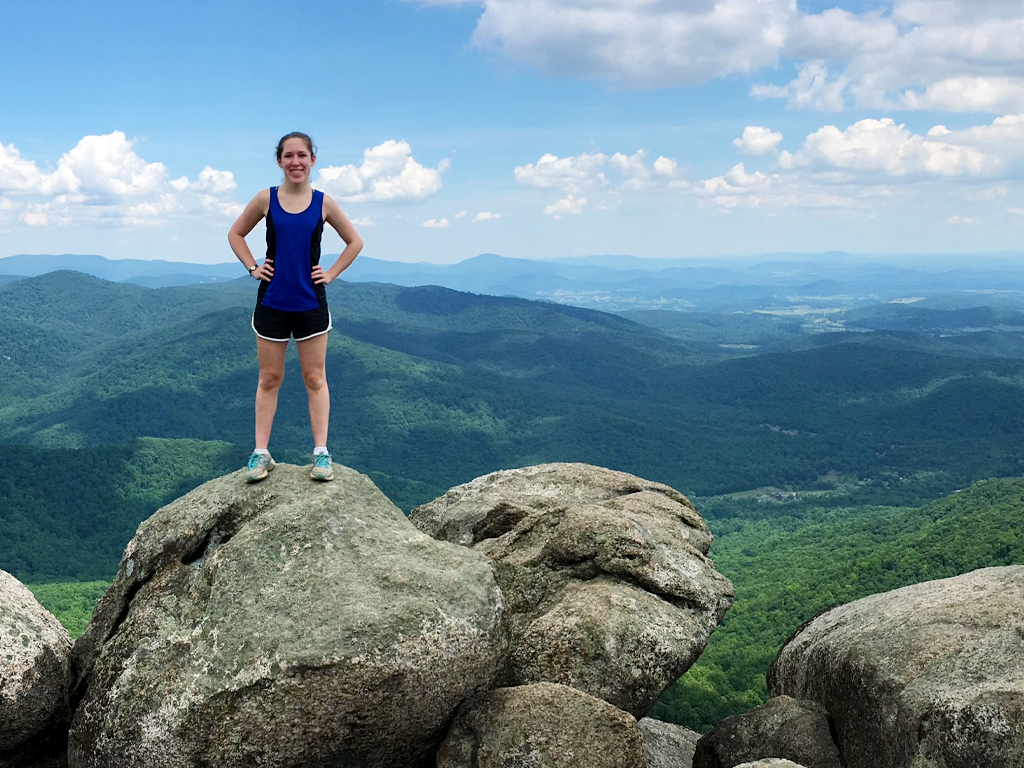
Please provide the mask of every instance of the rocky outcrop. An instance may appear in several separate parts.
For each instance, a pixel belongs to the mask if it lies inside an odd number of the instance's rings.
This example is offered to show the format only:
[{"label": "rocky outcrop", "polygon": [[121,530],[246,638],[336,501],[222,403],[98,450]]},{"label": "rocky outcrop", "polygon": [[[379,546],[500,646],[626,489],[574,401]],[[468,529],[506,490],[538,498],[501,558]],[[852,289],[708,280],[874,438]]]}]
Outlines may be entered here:
[{"label": "rocky outcrop", "polygon": [[648,717],[638,721],[643,740],[643,746],[648,768],[691,768],[696,744],[701,734],[676,724],[660,721]]},{"label": "rocky outcrop", "polygon": [[838,749],[831,736],[828,714],[820,704],[810,701],[800,701],[787,696],[779,696],[745,714],[725,719],[697,742],[693,760],[693,768],[732,768],[743,763],[771,757],[791,760],[809,768],[843,768]]},{"label": "rocky outcrop", "polygon": [[245,485],[240,472],[209,482],[159,511],[142,525],[126,550],[118,574],[74,651],[82,700],[72,723],[69,756],[70,768],[300,766],[416,766],[430,761],[457,706],[490,686],[505,652],[501,598],[488,559],[478,553],[424,536],[364,475],[337,465],[333,483],[310,483],[307,469],[280,465],[262,484]]},{"label": "rocky outcrop", "polygon": [[52,615],[41,606],[29,590],[12,575],[0,570],[0,768],[26,768],[38,765],[60,765],[66,746],[67,724],[70,717],[69,694],[71,679],[70,653],[72,644],[69,634]]},{"label": "rocky outcrop", "polygon": [[501,681],[510,686],[547,681],[572,686],[642,718],[663,691],[695,661],[734,598],[731,582],[715,570],[707,555],[713,537],[688,500],[672,488],[623,473],[582,464],[548,464],[490,474],[458,487],[412,512],[412,523],[432,536],[473,548],[491,557],[509,609],[510,657]]},{"label": "rocky outcrop", "polygon": [[822,614],[801,628],[784,646],[768,672],[769,693],[818,700],[831,714],[844,764],[849,768],[1013,768],[1024,765],[1024,565],[980,570],[962,576],[919,584],[855,601]]},{"label": "rocky outcrop", "polygon": [[570,687],[548,683],[538,683],[525,686],[498,689],[478,696],[461,709],[437,755],[436,768],[628,768],[646,768],[641,733],[634,718],[609,704]]},{"label": "rocky outcrop", "polygon": [[760,760],[744,763],[734,768],[805,768],[805,766],[800,765],[787,759],[777,758],[766,758]]}]

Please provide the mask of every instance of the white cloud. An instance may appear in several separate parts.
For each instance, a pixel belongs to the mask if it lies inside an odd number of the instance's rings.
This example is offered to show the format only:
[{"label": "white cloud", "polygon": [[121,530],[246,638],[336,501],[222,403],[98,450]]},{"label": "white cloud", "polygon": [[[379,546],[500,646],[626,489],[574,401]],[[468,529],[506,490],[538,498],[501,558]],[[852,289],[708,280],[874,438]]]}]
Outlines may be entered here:
[{"label": "white cloud", "polygon": [[69,191],[82,191],[91,195],[113,199],[122,199],[157,194],[166,184],[166,167],[161,163],[146,163],[134,150],[132,144],[123,132],[117,131],[110,134],[99,136],[86,136],[70,151],[61,158],[57,172],[65,171],[69,184]]},{"label": "white cloud", "polygon": [[750,94],[759,98],[785,98],[790,107],[799,108],[809,108],[825,111],[842,111],[845,105],[844,92],[850,82],[845,77],[837,76],[830,78],[830,70],[823,61],[812,61],[800,65],[798,77],[785,86],[763,85],[754,85]]},{"label": "white cloud", "polygon": [[223,194],[232,191],[237,188],[237,184],[232,173],[228,171],[222,171],[216,170],[207,165],[200,173],[196,181],[188,185],[193,189],[200,192],[204,192],[212,194]]},{"label": "white cloud", "polygon": [[502,214],[487,211],[477,213],[475,217],[472,219],[473,223],[491,220],[498,220],[502,218]]},{"label": "white cloud", "polygon": [[773,132],[767,128],[759,126],[747,126],[740,138],[735,139],[733,143],[741,153],[751,156],[762,156],[776,153],[783,138],[781,133]]},{"label": "white cloud", "polygon": [[370,217],[360,217],[358,218],[352,218],[351,221],[355,226],[359,226],[366,227],[375,226],[374,220]]},{"label": "white cloud", "polygon": [[[816,14],[802,9],[794,0],[481,0],[418,0],[423,5],[479,5],[483,10],[472,37],[473,45],[500,53],[510,60],[557,76],[604,80],[635,87],[688,85],[737,74],[761,74],[768,80],[753,87],[754,96],[786,99],[793,106],[837,111],[847,105],[1003,113],[1024,111],[1024,69],[1019,51],[1024,50],[1024,6],[1017,0],[894,0],[873,4],[857,3],[859,12],[833,7]],[[780,84],[775,74],[793,66],[797,77]]]},{"label": "white cloud", "polygon": [[457,219],[463,219],[467,217],[468,215],[468,211],[464,210],[462,210],[455,214],[454,218]]},{"label": "white cloud", "polygon": [[704,200],[722,208],[755,207],[763,202],[777,179],[758,171],[748,175],[743,163],[739,163],[729,170],[726,174],[703,181],[694,188],[697,195]]},{"label": "white cloud", "polygon": [[[982,204],[1006,198],[1011,192],[1006,180],[1016,178],[1024,167],[1024,115],[1007,115],[985,124],[954,131],[937,124],[925,134],[915,133],[890,118],[860,120],[843,129],[829,124],[808,135],[797,152],[781,151],[771,172],[748,171],[741,162],[726,173],[694,184],[693,191],[703,204],[726,210],[739,207],[869,208],[883,202],[891,206],[894,200],[914,197],[917,185],[926,184],[935,191],[942,184],[962,184],[954,190],[960,199]],[[989,185],[972,184],[967,190],[962,187],[963,178],[975,182],[993,180]],[[978,219],[959,217],[956,223],[972,223]],[[950,185],[946,193],[955,192]]]},{"label": "white cloud", "polygon": [[859,121],[843,131],[832,125],[825,126],[806,138],[802,148],[791,156],[787,151],[780,154],[780,165],[784,168],[811,168],[821,170],[853,172],[878,172],[894,178],[911,175],[946,176],[978,176],[992,169],[1000,161],[995,156],[985,154],[971,144],[947,140],[951,134],[940,127],[932,128],[927,137],[912,133],[888,117],[880,120],[868,119]]},{"label": "white cloud", "polygon": [[85,136],[58,160],[55,171],[43,172],[34,162],[23,159],[15,145],[0,146],[0,193],[10,194],[29,201],[19,220],[29,226],[67,225],[72,223],[111,224],[131,227],[164,225],[172,218],[216,216],[218,220],[238,215],[243,208],[226,197],[236,186],[233,174],[206,166],[193,183],[184,177],[168,181],[166,167],[161,163],[147,163],[135,150],[134,143],[120,130],[109,134]]},{"label": "white cloud", "polygon": [[450,160],[443,160],[434,168],[425,167],[413,158],[411,147],[407,141],[390,140],[364,151],[362,165],[331,166],[320,169],[316,186],[349,202],[368,202],[417,200],[430,196],[441,189],[441,175],[449,168]]},{"label": "white cloud", "polygon": [[587,204],[587,198],[575,198],[572,194],[568,194],[567,197],[547,206],[543,209],[543,213],[550,216],[555,219],[560,219],[565,215],[572,215],[581,214],[585,205]]},{"label": "white cloud", "polygon": [[29,226],[46,226],[48,222],[46,214],[41,212],[23,212],[19,218],[21,222]]},{"label": "white cloud", "polygon": [[946,221],[946,223],[952,225],[971,225],[976,223],[977,219],[970,217],[956,215],[949,217]]},{"label": "white cloud", "polygon": [[530,185],[545,188],[554,188],[576,192],[595,186],[602,186],[609,183],[600,169],[606,165],[608,158],[603,153],[587,154],[561,158],[549,153],[542,156],[537,163],[514,167],[514,178],[521,184]]},{"label": "white cloud", "polygon": [[605,79],[630,85],[655,86],[698,83],[717,76],[754,71],[776,63],[788,20],[793,14],[790,0],[725,0],[684,3],[649,0],[487,0],[472,40],[477,46],[500,51],[512,60],[553,74]]},{"label": "white cloud", "polygon": [[658,157],[653,164],[647,164],[645,150],[639,150],[630,156],[620,152],[610,156],[600,153],[588,153],[560,158],[553,154],[545,154],[535,163],[515,167],[514,175],[518,183],[543,188],[555,188],[567,193],[578,194],[585,191],[606,188],[612,192],[632,192],[680,189],[685,188],[686,182],[675,160],[667,157]]},{"label": "white cloud", "polygon": [[421,226],[427,228],[447,228],[451,225],[447,218],[442,218],[440,219],[430,219],[422,223]]}]

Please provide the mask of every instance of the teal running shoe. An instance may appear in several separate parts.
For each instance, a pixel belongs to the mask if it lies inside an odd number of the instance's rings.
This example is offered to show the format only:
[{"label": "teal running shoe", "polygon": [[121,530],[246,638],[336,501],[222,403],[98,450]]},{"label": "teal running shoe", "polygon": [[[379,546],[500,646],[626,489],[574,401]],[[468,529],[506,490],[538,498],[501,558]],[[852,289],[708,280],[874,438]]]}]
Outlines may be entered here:
[{"label": "teal running shoe", "polygon": [[314,455],[314,461],[310,476],[313,480],[328,481],[332,480],[334,476],[331,455],[328,453]]},{"label": "teal running shoe", "polygon": [[270,471],[274,469],[276,465],[269,453],[258,453],[254,452],[250,457],[247,465],[246,482],[251,483],[257,482],[267,477]]}]

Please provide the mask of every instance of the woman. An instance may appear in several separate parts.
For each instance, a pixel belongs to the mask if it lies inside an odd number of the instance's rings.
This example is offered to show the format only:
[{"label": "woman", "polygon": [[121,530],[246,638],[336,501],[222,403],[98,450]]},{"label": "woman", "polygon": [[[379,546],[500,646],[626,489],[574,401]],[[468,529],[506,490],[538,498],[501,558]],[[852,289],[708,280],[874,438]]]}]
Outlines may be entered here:
[{"label": "woman", "polygon": [[[327,482],[334,476],[327,444],[330,402],[325,370],[327,338],[332,325],[324,288],[353,262],[363,246],[362,240],[335,200],[311,187],[309,174],[316,161],[314,144],[308,135],[296,132],[284,136],[277,145],[276,158],[285,178],[280,186],[263,190],[251,200],[230,230],[228,240],[235,255],[260,284],[252,324],[256,336],[259,376],[255,405],[255,449],[248,462],[246,480],[251,483],[264,479],[275,466],[268,447],[285,365],[285,354],[289,337],[294,336],[307,393],[314,446],[311,478]],[[346,245],[336,262],[326,271],[319,265],[321,236],[325,222],[335,229]],[[267,256],[263,265],[258,264],[244,239],[264,217],[267,229]]]}]

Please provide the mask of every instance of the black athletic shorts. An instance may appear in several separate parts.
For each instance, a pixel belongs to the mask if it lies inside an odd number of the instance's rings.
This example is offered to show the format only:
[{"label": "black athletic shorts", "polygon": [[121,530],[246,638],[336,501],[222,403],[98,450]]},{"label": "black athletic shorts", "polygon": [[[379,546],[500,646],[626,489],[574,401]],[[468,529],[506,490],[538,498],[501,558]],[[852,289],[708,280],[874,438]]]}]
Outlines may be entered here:
[{"label": "black athletic shorts", "polygon": [[266,340],[287,342],[291,335],[299,342],[328,332],[333,326],[328,306],[324,303],[312,310],[293,312],[279,310],[257,304],[252,317],[252,326],[257,336]]}]

